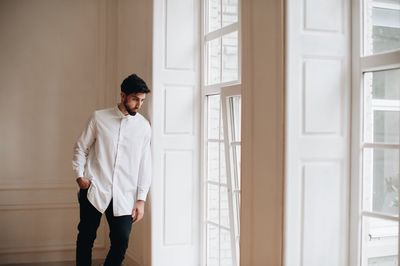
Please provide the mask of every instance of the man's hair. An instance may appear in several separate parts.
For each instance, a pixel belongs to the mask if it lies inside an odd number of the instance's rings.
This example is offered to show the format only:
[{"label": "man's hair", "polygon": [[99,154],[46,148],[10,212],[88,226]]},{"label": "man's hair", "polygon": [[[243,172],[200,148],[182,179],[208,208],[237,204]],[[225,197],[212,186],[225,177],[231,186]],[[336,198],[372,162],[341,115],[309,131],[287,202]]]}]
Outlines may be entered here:
[{"label": "man's hair", "polygon": [[143,79],[142,79],[138,76],[135,74],[133,74],[125,78],[121,84],[121,91],[128,95],[132,93],[146,93],[146,94],[151,92],[149,88],[147,86]]}]

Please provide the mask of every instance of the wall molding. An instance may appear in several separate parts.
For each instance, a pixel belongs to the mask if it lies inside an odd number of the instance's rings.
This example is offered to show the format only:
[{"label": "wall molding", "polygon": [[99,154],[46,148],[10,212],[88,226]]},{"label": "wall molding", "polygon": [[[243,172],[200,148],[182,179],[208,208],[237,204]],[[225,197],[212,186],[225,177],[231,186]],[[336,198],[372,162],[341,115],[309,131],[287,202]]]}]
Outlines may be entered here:
[{"label": "wall molding", "polygon": [[71,179],[71,183],[50,183],[55,181],[47,180],[41,180],[35,183],[27,182],[23,183],[20,179],[18,182],[12,183],[0,183],[0,191],[8,190],[6,191],[15,190],[43,190],[64,189],[77,189],[77,185],[75,185],[75,181]]},{"label": "wall molding", "polygon": [[48,203],[44,203],[42,204],[6,204],[0,205],[0,211],[13,211],[28,210],[33,211],[31,210],[50,209],[78,209],[79,207],[77,203],[54,203],[56,204]]},{"label": "wall molding", "polygon": [[[167,96],[168,92],[179,89],[187,90],[191,93],[192,101],[192,106],[195,106],[195,85],[171,84],[164,84],[162,96],[163,96],[163,101],[162,99],[164,113],[163,128],[163,132],[164,136],[180,137],[181,135],[185,135],[194,136],[195,122],[194,112],[191,113],[191,117],[192,121],[190,130],[184,131],[174,131],[168,130],[168,108]],[[175,106],[176,102],[175,101],[174,103],[169,103]]]},{"label": "wall molding", "polygon": [[[189,213],[188,217],[185,218],[186,222],[190,224],[189,228],[193,228],[193,207],[189,210],[184,208],[176,204],[180,203],[171,204],[168,195],[172,191],[168,191],[167,181],[172,182],[171,177],[168,177],[168,172],[167,163],[168,155],[180,155],[184,158],[189,158],[191,159],[185,163],[191,162],[190,163],[193,167],[195,155],[193,150],[189,149],[180,149],[174,150],[168,149],[164,149],[163,156],[163,189],[163,203],[164,201],[163,212],[163,244],[165,247],[172,246],[188,246],[193,245],[193,233],[189,229],[185,230],[182,227],[178,229],[181,234],[187,233],[185,240],[173,241],[171,243],[171,236],[167,233],[173,231],[172,227],[168,227],[168,217],[170,217],[168,211],[169,207],[174,206],[174,209],[177,208],[181,211],[185,211],[185,213]],[[195,175],[194,169],[192,166],[191,176],[186,176],[188,181],[187,181],[190,189],[194,192],[194,187],[193,187],[195,183],[194,179]],[[193,199],[190,205],[194,207],[194,201]],[[169,169],[170,172],[173,169]],[[174,219],[178,217],[175,216]]]},{"label": "wall molding", "polygon": [[[178,71],[185,73],[183,72],[191,72],[195,71],[195,66],[196,56],[193,56],[190,66],[170,66],[170,64],[168,64],[169,57],[168,48],[169,45],[168,40],[168,34],[172,34],[168,31],[169,22],[168,24],[168,3],[171,4],[172,0],[163,0],[163,18],[164,22],[163,29],[163,35],[164,39],[163,41],[164,47],[163,66],[165,70]],[[195,17],[193,17],[193,29],[192,36],[193,40],[192,41],[196,40],[196,35],[195,33],[197,32],[196,27]],[[195,2],[192,0],[192,10],[194,15],[197,12]],[[184,0],[182,3],[185,2]]]},{"label": "wall molding", "polygon": [[123,266],[143,266],[140,262],[140,260],[135,253],[136,252],[131,251],[128,249],[126,253],[126,256],[123,264],[125,265]]},{"label": "wall molding", "polygon": [[[0,254],[10,254],[23,253],[44,252],[60,251],[75,250],[77,244],[73,243],[66,243],[68,244],[60,245],[43,245],[31,247],[14,247],[0,248]],[[105,249],[106,247],[105,241],[102,241],[104,242],[100,244],[96,243],[94,244],[93,249]]]}]

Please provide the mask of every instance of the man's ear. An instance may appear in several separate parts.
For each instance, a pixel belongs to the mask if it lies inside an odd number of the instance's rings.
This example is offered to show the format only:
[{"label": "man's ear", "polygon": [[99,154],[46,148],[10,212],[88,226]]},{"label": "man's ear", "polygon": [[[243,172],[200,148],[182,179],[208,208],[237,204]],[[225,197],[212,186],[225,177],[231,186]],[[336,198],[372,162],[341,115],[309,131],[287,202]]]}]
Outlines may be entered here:
[{"label": "man's ear", "polygon": [[121,102],[123,102],[125,100],[126,94],[123,92],[120,93],[121,98]]}]

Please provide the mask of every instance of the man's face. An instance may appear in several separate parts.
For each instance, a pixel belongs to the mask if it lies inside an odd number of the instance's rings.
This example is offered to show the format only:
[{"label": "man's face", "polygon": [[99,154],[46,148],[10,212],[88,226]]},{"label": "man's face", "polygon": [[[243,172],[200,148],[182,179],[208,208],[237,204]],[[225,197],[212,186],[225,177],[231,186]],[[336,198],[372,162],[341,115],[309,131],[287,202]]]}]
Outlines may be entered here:
[{"label": "man's face", "polygon": [[141,107],[146,97],[146,94],[144,93],[132,93],[126,96],[125,93],[122,93],[122,98],[125,108],[130,115],[134,116]]}]

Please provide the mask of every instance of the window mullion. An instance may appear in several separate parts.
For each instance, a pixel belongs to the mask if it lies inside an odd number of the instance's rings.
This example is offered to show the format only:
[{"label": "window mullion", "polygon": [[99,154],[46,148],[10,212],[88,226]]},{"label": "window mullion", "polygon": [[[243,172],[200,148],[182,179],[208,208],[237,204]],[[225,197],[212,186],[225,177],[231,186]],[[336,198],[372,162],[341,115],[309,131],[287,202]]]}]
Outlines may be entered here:
[{"label": "window mullion", "polygon": [[397,216],[389,215],[377,212],[365,211],[364,212],[363,210],[362,215],[368,217],[377,218],[381,219],[394,221],[398,222],[399,221],[399,217]]},{"label": "window mullion", "polygon": [[211,184],[227,188],[228,187],[227,184],[223,183],[220,183],[216,181],[209,180],[205,181],[209,184]]},{"label": "window mullion", "polygon": [[205,41],[211,41],[224,35],[226,35],[233,32],[238,31],[239,27],[238,21],[227,26],[223,27],[219,29],[206,34],[204,38],[205,38]]},{"label": "window mullion", "polygon": [[219,139],[215,139],[209,138],[211,139],[207,139],[207,142],[212,143],[221,143],[224,141]]},{"label": "window mullion", "polygon": [[223,40],[222,36],[219,38],[220,42],[220,70],[219,68],[220,74],[220,83],[222,83],[223,79],[223,75],[222,77],[223,71],[223,43],[222,39]]},{"label": "window mullion", "polygon": [[[222,227],[221,220],[221,171],[221,142],[220,142],[218,146],[218,155],[219,175],[218,198],[218,222],[219,226],[218,235],[218,265],[222,264],[221,263],[221,225]],[[221,123],[222,117],[222,107],[220,102],[219,105],[220,107],[218,121],[219,125],[219,129],[218,136],[220,140],[221,141],[221,133],[222,127]],[[222,5],[221,7],[221,13],[222,11]],[[219,67],[222,68],[222,66]],[[221,56],[222,58],[222,53]]]},{"label": "window mullion", "polygon": [[227,87],[239,84],[239,82],[237,81],[229,81],[227,82],[223,82],[215,84],[212,84],[204,86],[205,93],[208,95],[219,94],[221,93],[221,88],[223,87]]},{"label": "window mullion", "polygon": [[362,72],[366,72],[392,69],[400,67],[400,50],[396,50],[398,51],[389,52],[367,56],[361,57],[360,60],[360,64],[361,70]]},{"label": "window mullion", "polygon": [[228,227],[221,225],[212,221],[207,220],[207,223],[216,227],[220,229],[222,229],[228,231],[230,230]]},{"label": "window mullion", "polygon": [[400,149],[400,144],[394,144],[378,143],[363,143],[362,147],[365,148],[370,148],[387,149]]}]

